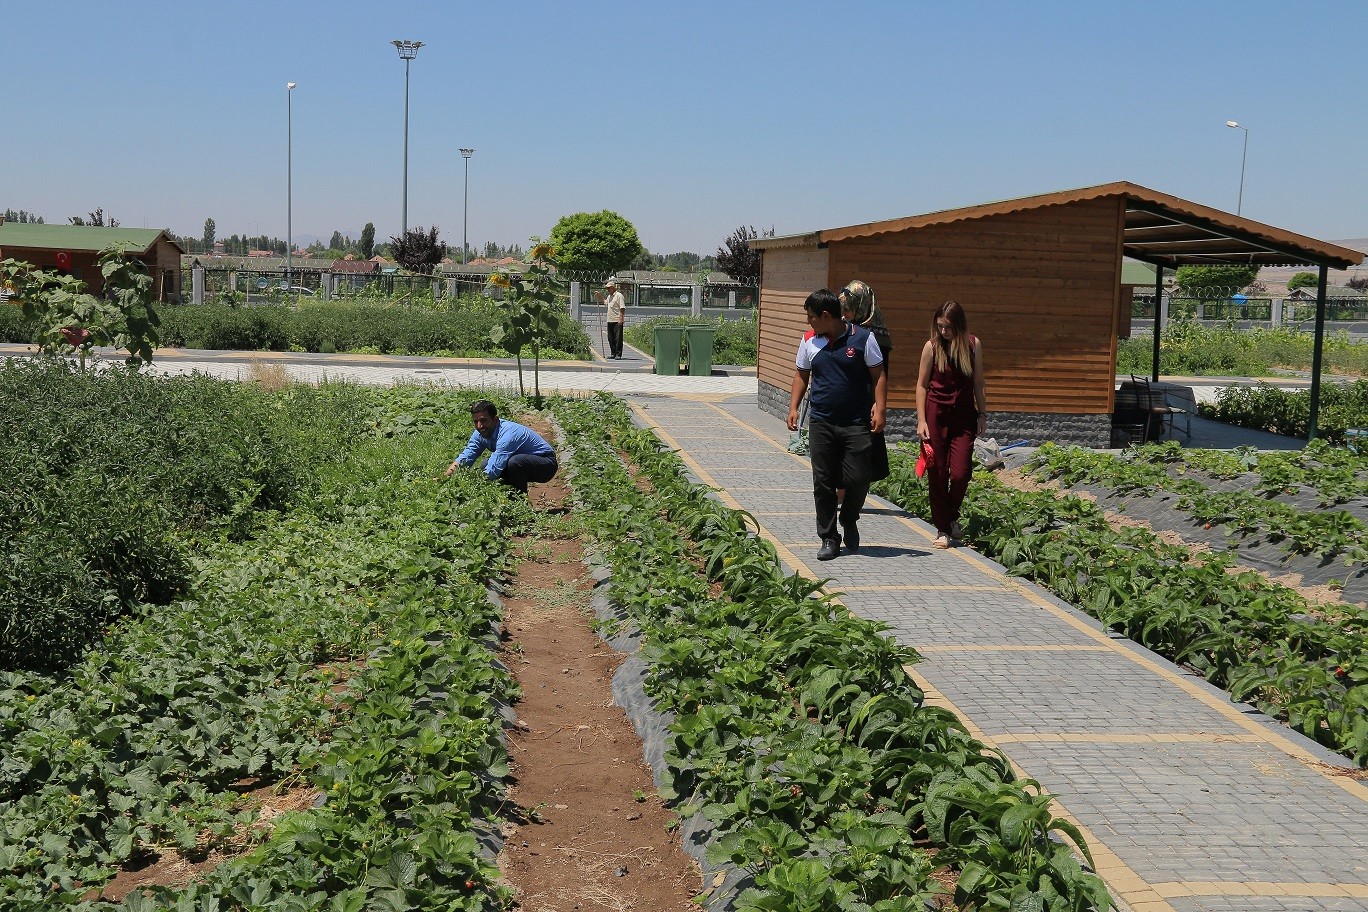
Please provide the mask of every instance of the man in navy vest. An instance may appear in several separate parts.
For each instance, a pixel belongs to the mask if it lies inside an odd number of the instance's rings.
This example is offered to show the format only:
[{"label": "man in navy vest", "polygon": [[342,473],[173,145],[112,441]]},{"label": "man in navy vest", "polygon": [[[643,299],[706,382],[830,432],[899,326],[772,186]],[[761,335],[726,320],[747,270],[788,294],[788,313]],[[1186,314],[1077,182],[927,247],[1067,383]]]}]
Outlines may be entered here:
[{"label": "man in navy vest", "polygon": [[809,406],[809,450],[811,458],[818,535],[822,543],[816,559],[829,561],[840,554],[841,537],[837,532],[837,486],[842,483],[846,491],[838,512],[847,551],[857,553],[860,543],[858,519],[870,485],[871,431],[877,433],[884,429],[886,405],[886,381],[881,350],[870,331],[844,321],[838,296],[826,288],[809,294],[803,307],[813,334],[799,345],[787,424],[791,432],[798,429],[800,404],[811,383]]}]

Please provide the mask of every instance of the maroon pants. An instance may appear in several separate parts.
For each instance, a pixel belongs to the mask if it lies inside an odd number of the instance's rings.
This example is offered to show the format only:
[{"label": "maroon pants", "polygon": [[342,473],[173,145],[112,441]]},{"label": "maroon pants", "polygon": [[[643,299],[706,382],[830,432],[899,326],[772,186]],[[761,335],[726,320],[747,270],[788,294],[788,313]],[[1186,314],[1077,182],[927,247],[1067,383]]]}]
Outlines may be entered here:
[{"label": "maroon pants", "polygon": [[973,444],[977,428],[977,412],[972,408],[953,408],[942,410],[932,403],[927,402],[927,422],[934,459],[927,472],[932,520],[939,534],[949,535],[951,525],[958,521],[961,507],[972,473]]}]

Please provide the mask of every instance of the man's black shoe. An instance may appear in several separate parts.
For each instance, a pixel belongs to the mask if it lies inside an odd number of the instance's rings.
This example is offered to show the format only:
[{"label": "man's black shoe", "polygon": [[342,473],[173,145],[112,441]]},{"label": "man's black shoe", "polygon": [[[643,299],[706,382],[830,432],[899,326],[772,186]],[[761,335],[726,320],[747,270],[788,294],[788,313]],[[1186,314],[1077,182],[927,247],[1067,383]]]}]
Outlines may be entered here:
[{"label": "man's black shoe", "polygon": [[839,554],[839,540],[835,539],[827,539],[823,543],[817,554],[817,560],[822,561],[827,561],[836,558]]},{"label": "man's black shoe", "polygon": [[851,524],[843,526],[845,546],[847,550],[852,553],[857,553],[860,546],[860,535],[857,525]]}]

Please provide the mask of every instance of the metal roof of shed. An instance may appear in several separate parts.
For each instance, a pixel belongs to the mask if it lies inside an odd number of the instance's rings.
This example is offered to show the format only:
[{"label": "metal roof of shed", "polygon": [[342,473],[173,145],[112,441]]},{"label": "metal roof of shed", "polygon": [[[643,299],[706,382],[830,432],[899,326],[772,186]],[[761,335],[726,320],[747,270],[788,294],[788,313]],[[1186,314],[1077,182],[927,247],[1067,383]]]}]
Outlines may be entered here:
[{"label": "metal roof of shed", "polygon": [[[10,222],[4,222],[0,227],[0,249],[13,247],[17,248],[98,252],[115,246],[126,252],[145,253],[151,249],[165,232],[160,229],[116,228],[92,226],[56,225]],[[167,234],[167,240],[180,249]]]},{"label": "metal roof of shed", "polygon": [[839,228],[749,241],[754,249],[824,245],[835,242],[1111,197],[1123,197],[1126,202],[1123,242],[1125,256],[1161,266],[1231,264],[1268,266],[1319,265],[1343,270],[1364,261],[1364,253],[1325,242],[1124,181]]}]

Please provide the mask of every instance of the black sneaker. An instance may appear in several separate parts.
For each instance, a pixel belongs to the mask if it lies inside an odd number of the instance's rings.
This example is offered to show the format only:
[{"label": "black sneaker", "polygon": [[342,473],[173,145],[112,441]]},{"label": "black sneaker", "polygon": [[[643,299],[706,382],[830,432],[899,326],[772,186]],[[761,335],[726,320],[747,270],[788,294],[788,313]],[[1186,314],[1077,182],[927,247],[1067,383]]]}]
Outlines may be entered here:
[{"label": "black sneaker", "polygon": [[853,523],[848,525],[843,525],[844,538],[846,549],[851,553],[857,553],[860,546],[860,536],[858,528],[856,524]]},{"label": "black sneaker", "polygon": [[840,545],[838,539],[827,539],[823,543],[817,554],[817,560],[822,561],[828,561],[834,559],[839,555]]}]

